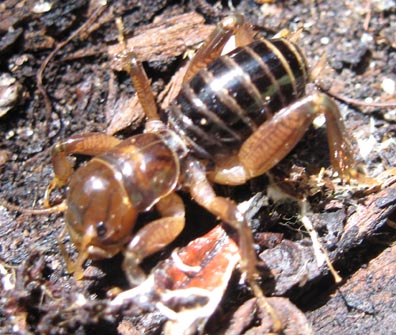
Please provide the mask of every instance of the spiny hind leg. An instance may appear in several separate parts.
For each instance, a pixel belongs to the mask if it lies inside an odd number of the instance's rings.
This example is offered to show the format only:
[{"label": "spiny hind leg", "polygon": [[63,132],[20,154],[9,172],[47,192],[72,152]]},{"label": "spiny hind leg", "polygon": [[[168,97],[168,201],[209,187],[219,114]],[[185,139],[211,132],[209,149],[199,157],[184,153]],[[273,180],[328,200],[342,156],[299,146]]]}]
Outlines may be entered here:
[{"label": "spiny hind leg", "polygon": [[263,174],[272,168],[290,152],[300,140],[316,117],[321,114],[325,116],[331,162],[333,167],[342,179],[348,182],[352,179],[364,178],[357,172],[353,139],[347,133],[338,108],[334,100],[325,94],[316,93],[299,100],[278,112],[273,118],[260,126],[243,144],[238,154],[218,164],[211,176],[212,181],[223,184],[241,184],[247,180]]}]

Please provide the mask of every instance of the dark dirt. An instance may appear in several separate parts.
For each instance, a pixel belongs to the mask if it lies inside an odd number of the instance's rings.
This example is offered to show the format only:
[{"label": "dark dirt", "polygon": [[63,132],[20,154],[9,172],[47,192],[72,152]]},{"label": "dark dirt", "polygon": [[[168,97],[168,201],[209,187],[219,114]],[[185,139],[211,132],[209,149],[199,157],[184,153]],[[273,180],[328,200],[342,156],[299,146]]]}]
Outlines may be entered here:
[{"label": "dark dirt", "polygon": [[[327,56],[329,66],[321,71],[319,82],[333,93],[368,102],[394,102],[396,75],[396,2],[391,0],[375,1],[274,1],[260,5],[254,1],[169,1],[163,0],[139,1],[109,1],[101,15],[83,32],[59,49],[43,72],[43,86],[49,98],[47,102],[39,91],[38,78],[40,67],[52,51],[84,24],[95,10],[96,1],[54,1],[50,2],[5,0],[0,5],[0,72],[8,74],[17,80],[0,88],[0,147],[0,180],[1,198],[25,208],[41,207],[44,192],[52,177],[49,148],[60,139],[78,133],[97,131],[106,132],[115,105],[135,92],[126,74],[112,72],[107,46],[117,43],[116,17],[122,16],[128,38],[160,16],[169,17],[191,11],[200,13],[209,25],[233,10],[230,3],[268,38],[284,27],[293,31],[303,28],[299,43],[311,65],[317,64],[323,55]],[[336,268],[345,280],[340,286],[335,285],[325,266],[305,266],[312,257],[311,243],[299,220],[300,209],[293,200],[284,201],[271,197],[268,176],[257,178],[246,185],[234,188],[219,187],[218,192],[242,202],[261,192],[267,194],[265,207],[260,203],[254,206],[258,211],[252,220],[256,241],[269,248],[260,254],[274,277],[262,281],[269,294],[287,296],[307,316],[316,334],[396,334],[393,315],[396,298],[393,278],[386,269],[394,255],[395,230],[396,184],[383,172],[396,166],[396,108],[356,106],[338,101],[348,129],[357,139],[368,174],[383,181],[383,190],[366,195],[350,186],[340,186],[326,173],[321,186],[315,186],[310,175],[318,173],[321,167],[330,168],[324,127],[310,130],[299,145],[271,173],[271,178],[290,194],[307,196],[311,209],[309,215]],[[120,268],[120,257],[100,262],[89,263],[85,280],[77,281],[68,273],[56,239],[65,224],[61,215],[24,215],[0,206],[0,271],[2,291],[0,301],[0,333],[5,334],[160,334],[165,318],[157,312],[136,315],[103,313],[109,289],[116,286],[126,290],[127,282]],[[251,297],[246,286],[239,285],[237,273],[231,281],[221,305],[203,333],[237,333],[229,324],[235,310]],[[188,228],[173,245],[143,264],[146,270],[167,257],[171,251],[208,232],[215,224],[214,218],[196,206],[185,194]],[[176,54],[165,60],[149,60],[144,64],[156,93],[160,93],[182,63],[182,55]],[[141,132],[140,118],[134,124],[117,135],[124,137]],[[77,256],[68,239],[65,243],[72,257]],[[63,195],[55,192],[54,203]]]}]

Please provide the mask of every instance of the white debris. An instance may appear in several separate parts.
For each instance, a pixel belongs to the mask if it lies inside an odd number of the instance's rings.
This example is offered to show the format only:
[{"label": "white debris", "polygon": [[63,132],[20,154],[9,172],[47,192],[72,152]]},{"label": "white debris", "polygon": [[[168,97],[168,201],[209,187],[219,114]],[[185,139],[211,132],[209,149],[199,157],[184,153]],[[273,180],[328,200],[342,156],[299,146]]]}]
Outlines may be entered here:
[{"label": "white debris", "polygon": [[391,95],[395,93],[395,91],[396,85],[394,80],[389,78],[385,78],[382,82],[381,86],[384,92]]},{"label": "white debris", "polygon": [[48,2],[43,1],[39,1],[33,6],[32,11],[33,13],[40,14],[48,12],[52,9],[52,4]]},{"label": "white debris", "polygon": [[329,37],[323,37],[320,39],[320,43],[323,45],[328,45],[330,41]]}]

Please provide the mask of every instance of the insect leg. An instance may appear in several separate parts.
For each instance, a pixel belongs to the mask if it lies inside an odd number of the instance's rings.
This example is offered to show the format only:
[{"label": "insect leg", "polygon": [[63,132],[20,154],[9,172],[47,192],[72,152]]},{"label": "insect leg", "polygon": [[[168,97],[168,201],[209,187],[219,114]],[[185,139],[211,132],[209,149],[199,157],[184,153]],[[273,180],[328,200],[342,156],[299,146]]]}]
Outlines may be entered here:
[{"label": "insect leg", "polygon": [[325,114],[331,163],[342,179],[348,182],[352,179],[365,178],[357,173],[354,148],[355,143],[346,130],[338,108],[334,100],[325,94],[316,93],[297,101],[279,112],[270,120],[261,125],[243,144],[237,156],[217,166],[212,176],[213,181],[225,184],[232,183],[233,173],[238,172],[241,180],[246,180],[265,173],[274,166],[290,152],[300,140],[316,117],[320,114]]},{"label": "insect leg", "polygon": [[151,84],[143,67],[141,63],[138,59],[134,51],[130,50],[128,51],[125,39],[123,33],[123,24],[121,18],[118,18],[116,21],[118,29],[118,37],[119,41],[123,46],[124,52],[117,56],[121,58],[124,68],[130,76],[132,82],[139,100],[142,106],[146,116],[148,120],[158,120],[159,118],[158,114],[157,107],[151,87]]},{"label": "insect leg", "polygon": [[331,162],[341,177],[347,181],[357,176],[354,147],[353,139],[348,134],[343,123],[341,115],[337,106],[333,99],[324,94],[317,93],[302,99],[283,109],[268,122],[262,125],[244,144],[240,150],[239,154],[239,158],[245,168],[251,177],[259,175],[269,170],[290,152],[303,136],[314,119],[320,114],[324,114],[326,119],[326,125]]},{"label": "insect leg", "polygon": [[117,138],[101,133],[86,133],[88,134],[75,135],[69,138],[61,140],[53,146],[51,153],[54,172],[55,176],[47,188],[44,201],[46,207],[50,207],[49,202],[49,196],[52,190],[56,187],[61,187],[67,184],[73,171],[73,164],[68,160],[68,156],[72,154],[79,154],[95,156],[105,152],[116,145],[121,142]]},{"label": "insect leg", "polygon": [[215,29],[205,42],[198,50],[196,54],[190,63],[183,80],[184,82],[188,82],[198,71],[215,59],[220,56],[225,45],[232,36],[235,36],[237,46],[241,46],[246,45],[253,41],[253,34],[249,27],[244,21],[244,16],[237,14],[228,16],[218,23]]},{"label": "insect leg", "polygon": [[52,207],[49,201],[50,195],[53,189],[67,185],[70,177],[73,172],[73,164],[69,161],[68,156],[72,154],[79,154],[95,156],[107,151],[121,141],[109,135],[98,133],[86,133],[88,134],[76,135],[62,140],[58,142],[52,147],[51,156],[55,176],[48,186],[45,193],[44,200],[44,208],[36,209],[26,209],[22,207],[14,205],[5,201],[0,201],[1,204],[12,210],[31,215],[43,215],[62,212],[66,210],[66,205],[65,201]]},{"label": "insect leg", "polygon": [[274,308],[270,305],[257,281],[259,275],[256,267],[257,261],[252,233],[244,214],[240,212],[235,202],[229,199],[216,195],[211,185],[208,181],[204,172],[196,162],[190,162],[188,167],[189,171],[189,176],[190,192],[194,200],[213,214],[220,218],[223,222],[227,224],[237,231],[238,235],[238,243],[240,255],[240,268],[257,299],[257,303],[270,315],[273,321],[273,333],[276,334],[280,331],[282,324]]},{"label": "insect leg", "polygon": [[185,208],[182,199],[176,193],[173,193],[161,199],[156,206],[162,217],[149,223],[139,230],[128,245],[124,253],[124,257],[123,268],[131,285],[135,286],[139,284],[144,280],[146,276],[139,266],[141,262],[145,257],[149,256],[162,249],[169,244],[180,234],[184,227],[185,223]]},{"label": "insect leg", "polygon": [[240,267],[242,272],[246,275],[247,278],[253,278],[257,277],[257,268],[256,270],[257,261],[252,234],[245,216],[238,210],[236,203],[229,199],[216,195],[216,194],[206,177],[205,171],[196,162],[191,161],[188,168],[190,174],[186,177],[190,186],[190,192],[194,200],[200,205],[218,217],[227,224],[237,231],[238,235],[238,244],[240,249],[241,259]]}]

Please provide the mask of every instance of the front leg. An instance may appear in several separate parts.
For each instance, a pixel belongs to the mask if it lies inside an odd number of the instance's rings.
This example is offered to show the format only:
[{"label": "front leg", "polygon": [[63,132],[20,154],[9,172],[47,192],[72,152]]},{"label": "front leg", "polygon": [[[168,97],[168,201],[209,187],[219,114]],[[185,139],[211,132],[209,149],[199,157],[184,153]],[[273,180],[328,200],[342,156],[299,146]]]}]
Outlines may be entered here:
[{"label": "front leg", "polygon": [[100,133],[88,133],[86,134],[76,135],[60,141],[53,146],[51,153],[52,163],[55,176],[47,188],[44,199],[45,207],[50,207],[49,200],[50,194],[53,189],[57,187],[61,187],[67,185],[73,172],[73,164],[69,161],[68,156],[75,154],[94,156],[104,153],[116,145],[120,143],[120,140],[112,136]]},{"label": "front leg", "polygon": [[270,120],[261,125],[245,142],[237,155],[233,156],[217,165],[215,170],[211,177],[213,181],[222,184],[241,184],[252,178],[263,174],[272,168],[290,152],[301,139],[315,118],[321,114],[325,114],[330,156],[332,165],[342,179],[348,182],[359,177],[356,167],[353,139],[347,133],[338,108],[333,99],[324,94],[316,93],[299,100],[281,110]]},{"label": "front leg", "polygon": [[132,286],[136,286],[142,282],[146,276],[139,266],[143,259],[162,249],[171,243],[181,232],[185,225],[185,209],[182,199],[176,193],[173,193],[160,200],[156,206],[162,217],[147,224],[139,230],[128,245],[124,253],[124,257],[123,268],[127,276],[129,282]]}]

